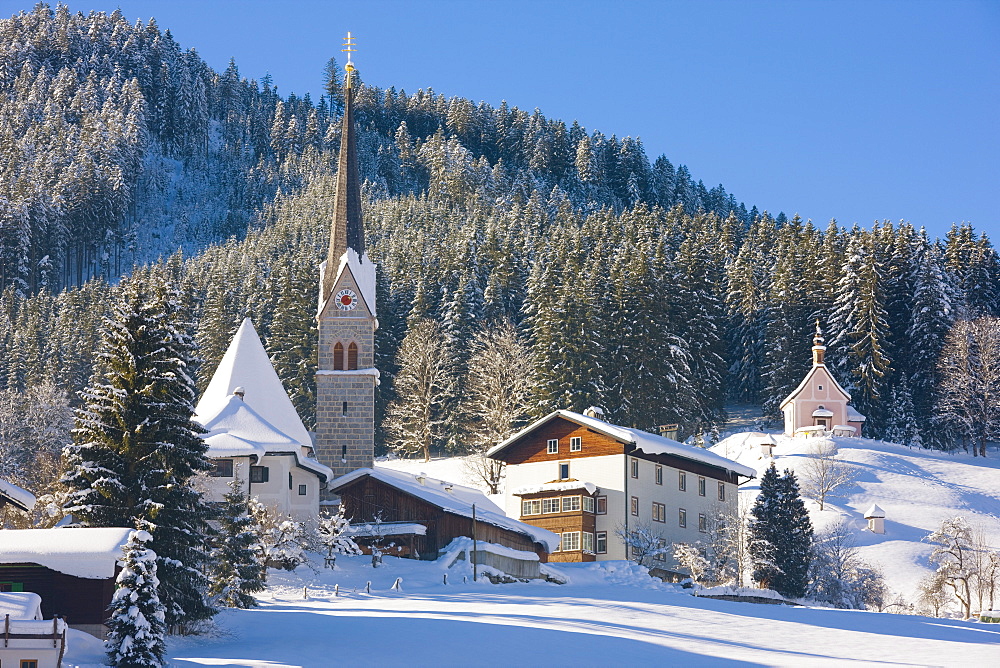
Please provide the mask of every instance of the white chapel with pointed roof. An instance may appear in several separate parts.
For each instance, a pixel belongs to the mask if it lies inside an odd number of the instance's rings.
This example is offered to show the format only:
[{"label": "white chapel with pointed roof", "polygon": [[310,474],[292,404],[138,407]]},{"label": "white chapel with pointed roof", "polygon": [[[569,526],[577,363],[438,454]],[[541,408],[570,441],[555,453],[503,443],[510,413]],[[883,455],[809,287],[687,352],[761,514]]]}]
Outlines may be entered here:
[{"label": "white chapel with pointed roof", "polygon": [[849,404],[851,396],[836,380],[826,366],[824,360],[826,346],[817,320],[812,350],[813,356],[813,365],[797,388],[779,404],[784,417],[786,436],[829,433],[845,436],[860,436],[866,418]]},{"label": "white chapel with pointed roof", "polygon": [[193,419],[207,430],[202,437],[208,445],[207,455],[216,465],[202,480],[208,502],[221,502],[234,478],[242,479],[244,491],[277,510],[279,516],[289,515],[299,520],[317,518],[321,493],[333,476],[333,472],[314,458],[312,441],[276,373],[251,321],[245,318],[199,402]]}]

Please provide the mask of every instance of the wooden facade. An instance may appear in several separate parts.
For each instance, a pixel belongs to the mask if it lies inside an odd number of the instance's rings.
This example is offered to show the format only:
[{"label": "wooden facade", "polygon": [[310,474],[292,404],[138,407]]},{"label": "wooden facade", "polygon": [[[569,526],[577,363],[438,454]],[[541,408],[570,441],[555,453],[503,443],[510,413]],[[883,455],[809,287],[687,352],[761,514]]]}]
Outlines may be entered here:
[{"label": "wooden facade", "polygon": [[[563,511],[539,514],[525,514],[522,509],[520,521],[548,530],[560,535],[567,532],[577,532],[594,534],[596,530],[596,516],[594,512],[585,510],[582,503],[583,497],[595,498],[582,487],[578,490],[564,491],[548,491],[519,495],[523,501],[561,499],[565,497],[581,497],[581,506],[579,510]],[[548,555],[548,562],[584,562],[595,561],[596,557],[593,551],[584,551],[581,543],[580,549],[568,551],[561,549]]]},{"label": "wooden facade", "polygon": [[[340,497],[347,516],[354,525],[375,522],[377,517],[383,522],[403,522],[418,523],[426,527],[426,535],[391,536],[385,542],[394,542],[403,549],[390,554],[426,560],[436,560],[441,550],[458,536],[473,537],[473,522],[471,518],[456,514],[369,476],[363,476],[334,490]],[[534,542],[531,536],[478,520],[475,524],[475,539],[538,554],[540,561],[546,561],[546,551]]]},{"label": "wooden facade", "polygon": [[[107,609],[111,602],[115,589],[115,577],[104,579],[91,579],[71,576],[34,563],[19,563],[15,564],[0,564],[0,586],[3,590],[33,592],[40,596],[42,613],[45,618],[61,617],[71,626],[102,625],[108,617]],[[116,567],[116,574],[121,569]]]},{"label": "wooden facade", "polygon": [[[570,460],[580,458],[607,455],[625,454],[625,445],[613,438],[561,417],[556,417],[525,434],[519,439],[503,450],[503,461],[510,465],[527,463]],[[559,440],[558,452],[550,454],[547,450],[547,442],[552,439]],[[570,440],[574,437],[581,437],[581,450],[573,452],[570,449]]]}]

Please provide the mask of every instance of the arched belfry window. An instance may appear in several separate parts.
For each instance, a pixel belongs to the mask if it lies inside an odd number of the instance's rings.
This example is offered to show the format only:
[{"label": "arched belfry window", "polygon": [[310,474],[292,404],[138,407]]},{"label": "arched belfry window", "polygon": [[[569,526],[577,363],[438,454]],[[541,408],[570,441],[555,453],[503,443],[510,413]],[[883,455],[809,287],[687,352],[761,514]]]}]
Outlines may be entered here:
[{"label": "arched belfry window", "polygon": [[346,370],[356,370],[358,367],[358,347],[355,342],[350,343],[348,348],[347,365]]},{"label": "arched belfry window", "polygon": [[337,342],[334,347],[334,354],[333,369],[340,370],[344,368],[344,349],[343,345],[339,342]]}]

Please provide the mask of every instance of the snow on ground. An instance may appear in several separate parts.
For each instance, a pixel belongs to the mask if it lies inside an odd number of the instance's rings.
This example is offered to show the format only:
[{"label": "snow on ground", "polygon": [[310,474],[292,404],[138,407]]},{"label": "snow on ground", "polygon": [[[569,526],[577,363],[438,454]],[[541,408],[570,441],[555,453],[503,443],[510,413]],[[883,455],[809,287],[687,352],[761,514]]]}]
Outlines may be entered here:
[{"label": "snow on ground", "polygon": [[[838,449],[838,458],[851,464],[856,469],[856,481],[827,499],[823,512],[811,501],[806,502],[816,531],[835,525],[842,518],[852,526],[861,557],[881,567],[891,590],[913,601],[919,580],[931,571],[928,561],[933,546],[921,540],[947,519],[960,515],[985,532],[988,542],[1000,550],[1000,461],[996,458],[976,458],[964,453],[950,454],[861,438],[832,438]],[[726,438],[711,448],[714,452],[758,469],[758,479],[741,485],[741,495],[755,497],[759,489],[759,477],[772,460],[761,455],[754,442],[761,434],[741,433]],[[779,471],[788,468],[799,471],[817,441],[775,434],[774,462]],[[874,502],[886,512],[885,535],[869,532],[863,514]]]},{"label": "snow on ground", "polygon": [[[216,618],[217,631],[213,635],[170,639],[170,666],[409,666],[602,665],[643,664],[811,666],[834,666],[849,660],[876,665],[970,665],[994,663],[1000,651],[1000,626],[909,616],[728,602],[693,597],[683,590],[647,577],[642,569],[624,561],[557,566],[570,582],[566,586],[540,582],[499,585],[472,581],[468,563],[449,569],[449,584],[439,563],[386,558],[383,567],[373,570],[367,557],[340,557],[336,571],[301,568],[294,573],[274,572],[257,610],[226,610]],[[401,590],[389,588],[401,576]]]}]

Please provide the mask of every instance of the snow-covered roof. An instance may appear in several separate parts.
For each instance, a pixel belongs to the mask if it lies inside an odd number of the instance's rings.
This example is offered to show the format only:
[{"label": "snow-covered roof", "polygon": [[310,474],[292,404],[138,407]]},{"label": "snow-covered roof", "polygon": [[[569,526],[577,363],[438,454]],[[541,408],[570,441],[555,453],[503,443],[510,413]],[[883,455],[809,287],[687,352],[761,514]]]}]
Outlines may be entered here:
[{"label": "snow-covered roof", "polygon": [[853,406],[849,405],[846,408],[847,414],[847,418],[849,422],[865,422],[867,417],[857,411]]},{"label": "snow-covered roof", "polygon": [[822,417],[831,418],[835,415],[833,412],[827,409],[823,408],[819,408],[814,410],[812,414],[813,417]]},{"label": "snow-covered roof", "polygon": [[[335,286],[339,284],[343,275],[345,268],[350,267],[350,271],[361,293],[361,297],[372,316],[376,316],[376,273],[375,264],[371,261],[366,253],[359,256],[355,249],[348,247],[345,253],[341,256],[333,284]],[[320,286],[324,285],[325,273],[328,269],[326,260],[320,266]],[[322,314],[326,306],[321,293],[318,305],[318,314]],[[335,296],[332,292],[328,299]]]},{"label": "snow-covered roof", "polygon": [[311,446],[311,439],[278,377],[251,321],[248,317],[243,322],[234,337],[197,406],[195,420],[204,425],[207,420],[221,412],[237,387],[243,387],[246,393],[243,400],[265,421],[297,443],[306,446]]},{"label": "snow-covered roof", "polygon": [[755,470],[704,449],[687,445],[665,437],[640,430],[611,424],[599,419],[587,416],[571,411],[559,409],[538,420],[488,451],[486,455],[494,458],[502,451],[539,426],[557,417],[562,417],[624,443],[632,444],[639,450],[647,454],[659,454],[670,455],[724,469],[749,478],[757,477]]},{"label": "snow-covered roof", "polygon": [[851,396],[838,382],[829,371],[825,364],[814,364],[798,386],[780,403],[779,408],[784,408],[784,406],[796,397],[807,385],[813,376],[822,368],[837,390],[843,394],[847,401],[851,401]]},{"label": "snow-covered roof", "polygon": [[476,504],[476,520],[529,536],[534,542],[541,543],[550,552],[558,546],[560,537],[549,531],[507,517],[502,510],[477,489],[425,476],[381,467],[358,469],[336,479],[327,487],[335,493],[345,486],[363,477],[368,476],[422,500],[449,513],[472,519],[472,505]]},{"label": "snow-covered roof", "polygon": [[521,496],[539,493],[584,490],[591,495],[597,490],[597,486],[592,483],[573,480],[571,481],[561,481],[545,483],[537,485],[523,486],[515,489],[511,494],[515,496]]},{"label": "snow-covered roof", "polygon": [[0,619],[8,615],[13,620],[42,620],[41,605],[41,597],[37,593],[29,592],[0,592]]},{"label": "snow-covered roof", "polygon": [[354,537],[369,537],[378,535],[383,536],[416,535],[426,535],[426,526],[418,523],[396,522],[383,522],[379,524],[371,523],[360,524],[349,526],[345,533],[346,535]]},{"label": "snow-covered roof", "polygon": [[121,547],[125,544],[132,529],[124,528],[59,528],[45,529],[0,530],[0,563],[6,564],[19,563],[34,563],[71,576],[92,579],[105,579],[115,576],[115,565],[122,555]]},{"label": "snow-covered roof", "polygon": [[36,500],[33,494],[17,486],[0,478],[0,505],[6,502],[20,508],[25,511],[29,511],[34,507]]},{"label": "snow-covered roof", "polygon": [[874,518],[885,518],[886,516],[885,511],[878,506],[877,504],[873,504],[864,514],[865,519]]}]

